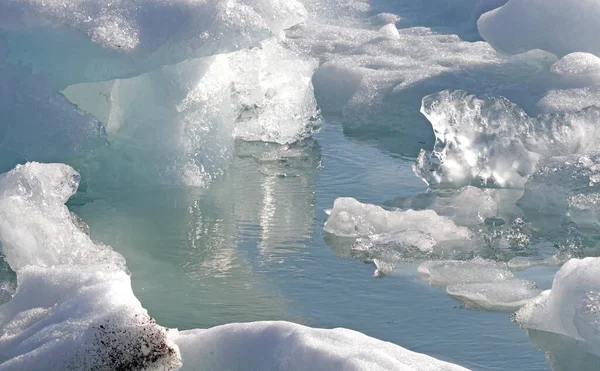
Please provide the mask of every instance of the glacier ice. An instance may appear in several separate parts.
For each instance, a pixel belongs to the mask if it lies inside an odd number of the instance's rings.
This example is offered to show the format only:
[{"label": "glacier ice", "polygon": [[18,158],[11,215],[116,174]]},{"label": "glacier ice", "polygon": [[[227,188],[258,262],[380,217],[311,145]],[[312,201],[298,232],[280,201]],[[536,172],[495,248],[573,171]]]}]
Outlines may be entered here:
[{"label": "glacier ice", "polygon": [[480,186],[523,188],[527,177],[535,171],[535,167],[539,159],[545,157],[580,154],[584,154],[595,150],[598,136],[598,124],[600,110],[596,107],[590,107],[579,112],[531,117],[520,108],[505,98],[499,97],[480,99],[463,91],[444,91],[423,98],[422,112],[432,124],[437,139],[432,152],[422,151],[415,165],[415,173],[430,185],[442,185],[459,186],[469,184]]},{"label": "glacier ice", "polygon": [[29,69],[23,66],[14,66],[0,60],[0,121],[0,172],[5,172],[13,168],[15,164],[33,160],[52,162],[57,161],[66,161],[74,157],[82,155],[88,151],[106,145],[106,134],[101,124],[93,117],[77,109],[63,96],[59,94],[54,83],[44,75],[32,73]]},{"label": "glacier ice", "polygon": [[[318,128],[318,115],[310,77],[316,65],[314,60],[304,57],[273,39],[269,39],[250,49],[211,57],[194,59],[146,73],[134,78],[72,85],[64,89],[64,95],[83,110],[91,113],[104,124],[110,145],[80,160],[77,164],[88,182],[111,182],[115,184],[184,184],[200,186],[206,184],[224,171],[231,158],[235,139],[289,144],[311,136]],[[90,178],[99,172],[103,173],[100,180]]]},{"label": "glacier ice", "polygon": [[[343,255],[358,257],[365,261],[373,262],[376,267],[375,276],[381,276],[392,271],[394,263],[421,258],[426,258],[435,255],[454,254],[456,250],[468,250],[467,246],[471,246],[472,233],[466,228],[455,224],[451,219],[438,215],[434,210],[386,210],[376,205],[362,203],[352,198],[339,198],[334,201],[333,207],[323,229],[335,237],[330,241],[339,251]],[[350,251],[346,248],[350,243]]]},{"label": "glacier ice", "polygon": [[[456,35],[438,32],[436,27],[428,28],[419,23],[403,25],[404,18],[394,23],[372,25],[359,23],[349,20],[330,19],[326,16],[320,16],[285,32],[289,40],[319,57],[321,64],[312,78],[318,103],[326,117],[341,122],[347,134],[382,141],[385,133],[401,142],[401,153],[412,155],[419,152],[419,142],[432,143],[430,126],[418,112],[419,100],[424,96],[451,87],[472,92],[502,94],[528,103],[530,90],[542,92],[546,90],[548,69],[557,59],[549,53],[533,52],[518,56],[506,56],[496,52],[485,42],[466,42]],[[432,12],[437,15],[444,14],[439,8],[449,7],[451,11],[456,4],[442,4],[438,1],[431,1]],[[402,11],[410,13],[412,6],[419,8],[421,2],[413,2]],[[418,21],[427,17],[429,13],[418,11]],[[383,14],[384,21],[394,21],[393,17]],[[472,0],[466,7],[470,9],[475,5]],[[408,5],[403,2],[399,6]]]},{"label": "glacier ice", "polygon": [[600,55],[600,48],[596,40],[596,36],[600,31],[597,20],[600,16],[600,5],[594,0],[563,1],[559,0],[509,0],[506,4],[481,16],[478,21],[479,32],[484,39],[494,47],[507,53],[519,53],[534,49],[542,49],[560,56],[575,52],[585,52]]},{"label": "glacier ice", "polygon": [[179,0],[166,2],[156,1],[125,0],[105,3],[93,0],[75,1],[8,0],[0,3],[0,27],[9,47],[8,61],[30,65],[37,72],[43,72],[53,77],[62,88],[75,83],[101,81],[134,76],[167,65],[175,64],[188,59],[238,50],[250,46],[263,39],[281,34],[282,30],[300,22],[307,16],[306,11],[302,4],[295,0],[271,1],[267,0],[247,1],[203,1]]},{"label": "glacier ice", "polygon": [[430,284],[437,286],[446,287],[446,292],[452,297],[458,300],[467,307],[479,309],[511,312],[518,309],[532,300],[540,293],[536,286],[535,282],[516,278],[508,268],[506,264],[482,259],[478,257],[467,261],[430,261],[422,263],[418,268],[419,276]]},{"label": "glacier ice", "polygon": [[176,369],[180,363],[178,350],[166,336],[166,330],[156,324],[133,294],[123,257],[108,247],[94,243],[78,226],[70,212],[64,204],[76,191],[80,175],[67,165],[28,163],[0,176],[0,246],[7,262],[16,273],[18,287],[12,299],[0,307],[0,370],[36,369],[61,370],[72,368],[98,369],[112,369],[138,367]]},{"label": "glacier ice", "polygon": [[444,217],[441,217],[431,210],[416,211],[412,210],[402,211],[389,211],[375,205],[362,203],[352,198],[339,198],[334,201],[333,208],[325,224],[325,231],[342,237],[363,237],[387,233],[397,233],[415,231],[420,231],[430,235],[436,240],[440,241],[468,239],[470,234],[466,228],[456,226],[454,222]]},{"label": "glacier ice", "polygon": [[585,343],[588,351],[597,354],[600,346],[600,294],[598,290],[598,284],[600,279],[598,259],[589,257],[582,259],[571,259],[563,265],[554,278],[551,290],[545,291],[533,301],[522,308],[516,314],[516,320],[525,328],[554,333],[572,338]]}]

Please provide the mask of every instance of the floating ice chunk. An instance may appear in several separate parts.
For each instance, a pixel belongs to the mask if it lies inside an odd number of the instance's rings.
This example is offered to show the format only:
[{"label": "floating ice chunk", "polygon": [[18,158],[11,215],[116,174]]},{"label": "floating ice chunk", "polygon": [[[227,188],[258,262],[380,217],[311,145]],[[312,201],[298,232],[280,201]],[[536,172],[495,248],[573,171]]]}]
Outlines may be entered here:
[{"label": "floating ice chunk", "polygon": [[101,181],[121,184],[134,183],[205,185],[225,170],[231,157],[235,139],[276,142],[287,144],[307,138],[318,129],[318,115],[310,77],[316,65],[316,60],[306,58],[283,46],[273,38],[249,50],[190,60],[129,79],[73,85],[64,90],[64,95],[81,108],[93,114],[105,124],[111,146],[86,158],[81,167],[86,179],[92,183],[97,180],[89,178],[98,172],[98,168],[104,168]]},{"label": "floating ice chunk", "polygon": [[447,287],[447,293],[461,302],[466,306],[470,308],[494,311],[502,311],[513,312],[529,302],[533,298],[540,294],[541,290],[537,289],[534,281],[515,279],[509,279],[501,282],[485,283],[468,283],[451,285]]},{"label": "floating ice chunk", "polygon": [[438,360],[434,358],[407,350],[394,344],[377,340],[349,329],[317,329],[286,322],[256,322],[243,324],[230,324],[216,327],[206,330],[197,330],[181,331],[177,334],[172,334],[173,340],[180,348],[184,365],[183,370],[200,369],[210,371],[236,369],[261,370],[292,370],[296,369],[325,370],[341,369],[346,370],[437,370],[466,370],[460,366]]},{"label": "floating ice chunk", "polygon": [[[289,30],[286,36],[295,43],[319,56],[323,62],[312,77],[318,103],[324,114],[342,121],[346,134],[381,141],[394,142],[394,148],[400,147],[403,154],[417,155],[419,148],[419,142],[432,143],[431,128],[418,112],[419,100],[424,96],[451,87],[472,92],[506,95],[520,103],[531,106],[530,97],[546,91],[548,69],[556,60],[555,56],[540,52],[532,52],[525,55],[508,57],[497,52],[484,42],[467,42],[452,34],[448,35],[436,33],[437,29],[418,27],[397,29],[398,37],[385,37],[377,30],[309,23]],[[394,25],[387,25],[392,32]],[[437,1],[436,13],[440,5]],[[393,146],[386,142],[385,147]]]},{"label": "floating ice chunk", "polygon": [[480,258],[476,258],[468,261],[458,261],[454,260],[444,261],[430,261],[422,263],[418,268],[419,276],[432,285],[445,287],[450,285],[474,283],[484,283],[505,281],[514,277],[512,273],[506,269],[506,264],[496,262]]},{"label": "floating ice chunk", "polygon": [[61,164],[28,163],[0,176],[0,245],[7,262],[16,273],[18,287],[12,299],[0,307],[0,369],[5,370],[40,369],[51,370],[80,369],[130,369],[134,368],[175,370],[180,364],[178,348],[167,338],[166,330],[156,324],[143,308],[132,292],[130,279],[126,272],[123,257],[108,247],[93,243],[88,235],[81,230],[64,204],[77,188],[80,176],[71,168]]},{"label": "floating ice chunk", "polygon": [[367,262],[373,262],[376,267],[375,276],[381,276],[392,271],[395,263],[439,255],[453,254],[457,250],[464,250],[466,246],[470,246],[471,233],[467,228],[458,226],[450,219],[439,215],[434,210],[423,210],[389,211],[375,205],[362,203],[352,198],[337,198],[324,227],[325,231],[338,237],[329,239],[333,246],[341,255],[355,257]]},{"label": "floating ice chunk", "polygon": [[[375,205],[362,203],[352,198],[339,198],[334,201],[334,205],[330,215],[325,223],[324,231],[342,237],[366,237],[381,234],[395,234],[419,231],[429,234],[437,241],[460,240],[468,239],[470,235],[466,228],[458,226],[448,218],[440,216],[432,210],[425,210],[389,211]],[[412,240],[413,234],[405,234],[405,238]]]},{"label": "floating ice chunk", "polygon": [[505,5],[490,12],[484,14],[479,18],[478,25],[481,36],[495,48],[508,53],[519,53],[534,49],[542,49],[560,56],[575,52],[587,52],[600,56],[600,47],[597,42],[596,35],[600,33],[600,27],[597,21],[600,17],[600,4],[594,0],[565,1],[561,0],[510,0]]},{"label": "floating ice chunk", "polygon": [[99,2],[95,0],[75,1],[9,0],[0,3],[0,25],[9,42],[11,52],[7,60],[31,65],[34,70],[45,72],[53,76],[61,87],[75,83],[106,80],[137,75],[165,65],[174,64],[189,59],[241,49],[273,35],[279,35],[281,31],[302,21],[306,16],[306,11],[302,4],[295,0],[241,0],[207,1],[177,0],[168,2],[153,0],[124,0],[116,2]]},{"label": "floating ice chunk", "polygon": [[532,302],[520,309],[516,314],[516,319],[523,327],[543,331],[550,332],[570,337],[576,340],[583,341],[587,344],[589,350],[597,355],[600,348],[600,293],[598,289],[600,282],[600,258],[587,258],[583,259],[572,259],[565,263],[555,276],[551,290],[545,291]]},{"label": "floating ice chunk", "polygon": [[561,76],[573,76],[589,74],[600,74],[600,58],[592,54],[579,52],[572,53],[565,56],[551,66],[550,71],[555,74]]},{"label": "floating ice chunk", "polygon": [[600,136],[600,127],[596,124],[600,119],[600,109],[592,107],[573,113],[550,115],[541,115],[534,118],[530,117],[519,107],[502,97],[490,98],[482,100],[461,91],[445,91],[423,98],[422,112],[432,124],[437,139],[432,153],[422,151],[414,167],[415,173],[430,185],[441,184],[459,185],[470,184],[481,186],[510,187],[523,187],[526,177],[534,172],[537,161],[542,157],[576,154],[584,154],[595,150],[597,141]]},{"label": "floating ice chunk", "polygon": [[422,263],[418,268],[419,276],[431,285],[445,287],[449,295],[471,308],[498,311],[514,311],[530,301],[540,293],[536,288],[535,282],[523,280],[515,278],[512,272],[508,270],[506,264],[480,258],[476,258],[468,261],[458,261],[454,260],[444,261],[430,261]]}]

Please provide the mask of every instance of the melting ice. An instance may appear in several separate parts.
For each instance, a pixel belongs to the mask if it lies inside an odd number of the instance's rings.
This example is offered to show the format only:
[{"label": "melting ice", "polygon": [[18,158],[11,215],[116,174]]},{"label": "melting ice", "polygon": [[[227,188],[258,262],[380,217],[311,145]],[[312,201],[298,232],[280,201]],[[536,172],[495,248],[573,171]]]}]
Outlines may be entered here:
[{"label": "melting ice", "polygon": [[[205,190],[236,169],[234,158],[244,156],[247,142],[269,142],[261,153],[245,153],[260,163],[261,174],[272,179],[300,176],[290,163],[305,158],[304,147],[322,125],[341,125],[346,136],[414,161],[413,172],[430,187],[425,193],[392,199],[383,205],[369,204],[340,193],[324,223],[327,244],[339,255],[374,263],[376,278],[392,274],[396,266],[418,262],[418,275],[471,309],[515,312],[514,318],[550,356],[554,369],[563,369],[558,343],[592,358],[599,356],[600,295],[598,285],[599,190],[600,52],[597,41],[600,7],[596,0],[562,1],[558,0],[370,1],[277,0],[73,1],[8,0],[0,3],[0,172],[0,249],[4,262],[0,270],[0,370],[35,369],[334,369],[412,369],[457,370],[464,368],[346,329],[317,329],[287,322],[259,322],[183,331],[164,328],[151,317],[134,294],[124,256],[92,239],[87,225],[64,204],[71,198],[85,204],[104,190],[168,186]],[[291,229],[305,235],[311,221],[294,219],[292,208],[313,209],[311,199],[301,206],[288,202],[286,211],[272,207],[276,191],[265,189],[260,228],[265,229],[264,250],[280,244]],[[542,292],[534,278],[522,276],[534,266],[560,266],[550,289]],[[281,232],[267,229],[276,218]],[[307,161],[305,166],[317,168],[321,161]],[[240,210],[251,220],[256,210]],[[269,163],[284,163],[282,171]]]}]

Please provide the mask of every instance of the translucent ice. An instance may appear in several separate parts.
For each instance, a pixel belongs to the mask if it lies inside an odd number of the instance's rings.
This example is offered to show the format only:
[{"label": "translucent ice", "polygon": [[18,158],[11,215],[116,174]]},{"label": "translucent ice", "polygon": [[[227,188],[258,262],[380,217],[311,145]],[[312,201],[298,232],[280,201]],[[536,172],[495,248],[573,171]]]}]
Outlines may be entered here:
[{"label": "translucent ice", "polygon": [[599,258],[586,258],[584,259],[573,259],[564,264],[555,277],[552,285],[552,289],[544,292],[532,302],[528,304],[516,313],[516,320],[524,327],[532,329],[560,334],[586,343],[588,350],[596,354],[600,348],[600,293],[597,288],[600,283],[600,271]]},{"label": "translucent ice", "polygon": [[478,309],[500,311],[512,312],[520,308],[540,293],[535,282],[527,280],[510,279],[502,282],[486,283],[468,283],[451,285],[447,287],[447,293],[461,302],[466,306]]},{"label": "translucent ice", "polygon": [[113,2],[99,2],[95,0],[74,1],[8,0],[0,3],[0,25],[9,43],[8,61],[30,64],[35,71],[43,71],[53,76],[61,87],[80,82],[99,81],[132,76],[166,65],[174,64],[188,59],[237,50],[251,45],[270,36],[279,34],[282,30],[300,22],[307,16],[303,5],[295,0],[273,1],[266,0],[248,1],[241,0],[209,1],[176,0],[167,2],[159,1],[124,0]]},{"label": "translucent ice", "polygon": [[420,277],[432,285],[445,287],[448,294],[461,302],[468,307],[478,309],[500,311],[514,311],[527,303],[539,294],[541,290],[537,290],[535,282],[518,279],[508,270],[506,264],[478,258],[467,261],[437,261],[423,262],[418,269]]},{"label": "translucent ice", "polygon": [[24,66],[15,66],[2,62],[0,54],[0,172],[8,171],[17,164],[32,160],[45,161],[67,161],[90,150],[106,145],[106,135],[102,126],[95,118],[79,110],[59,93],[54,83],[42,75],[34,74]]},{"label": "translucent ice", "polygon": [[[449,219],[438,215],[432,210],[417,211],[413,210],[401,211],[389,211],[375,205],[362,203],[352,198],[337,198],[334,203],[331,213],[325,224],[325,231],[343,237],[365,237],[382,234],[400,234],[404,232],[422,232],[429,235],[436,241],[461,240],[469,238],[469,231],[463,227],[459,227]],[[418,245],[418,239],[414,240]],[[406,238],[410,239],[407,233]]]},{"label": "translucent ice", "polygon": [[313,134],[318,127],[318,115],[310,77],[317,63],[283,46],[274,39],[270,39],[251,49],[205,58],[194,59],[147,73],[134,78],[69,86],[63,93],[81,108],[95,115],[105,125],[110,146],[85,158],[80,166],[87,181],[94,182],[101,180],[90,179],[91,173],[103,168],[102,181],[120,184],[145,183],[204,185],[225,170],[232,154],[234,139],[273,142],[287,144],[303,139]]}]

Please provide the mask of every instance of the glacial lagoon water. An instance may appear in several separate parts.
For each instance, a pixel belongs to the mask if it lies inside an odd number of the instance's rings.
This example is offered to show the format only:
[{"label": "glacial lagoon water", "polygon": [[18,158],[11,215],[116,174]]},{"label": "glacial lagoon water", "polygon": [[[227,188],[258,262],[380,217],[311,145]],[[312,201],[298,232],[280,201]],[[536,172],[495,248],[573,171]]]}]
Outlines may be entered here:
[{"label": "glacial lagoon water", "polygon": [[0,371],[29,369],[242,370],[492,370],[600,370],[600,151],[600,54],[596,40],[600,16],[598,0],[223,0],[118,0],[7,0],[0,3],[0,257]]},{"label": "glacial lagoon water", "polygon": [[[393,198],[422,193],[426,187],[412,172],[412,160],[379,148],[377,142],[345,137],[340,124],[325,122],[320,133],[306,143],[290,146],[290,159],[260,160],[272,151],[282,151],[279,146],[256,143],[239,143],[231,171],[207,190],[172,187],[141,189],[114,189],[86,198],[76,196],[70,206],[89,226],[93,237],[111,246],[126,257],[134,292],[148,311],[162,325],[181,329],[206,328],[227,323],[280,319],[326,328],[345,327],[476,370],[549,370],[544,354],[533,347],[527,333],[511,320],[509,314],[468,310],[446,295],[443,289],[432,287],[417,277],[417,264],[404,264],[382,279],[373,278],[373,265],[339,255],[323,230],[327,210],[338,196],[350,196],[369,203],[381,204]],[[549,288],[557,268],[539,267],[524,272],[527,277],[537,280],[541,288]]]}]

